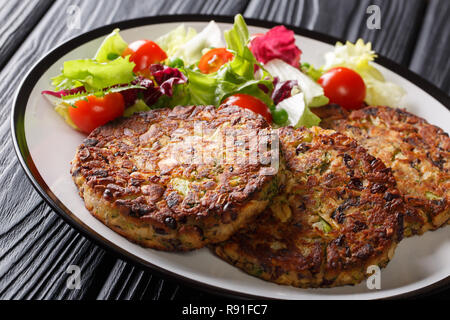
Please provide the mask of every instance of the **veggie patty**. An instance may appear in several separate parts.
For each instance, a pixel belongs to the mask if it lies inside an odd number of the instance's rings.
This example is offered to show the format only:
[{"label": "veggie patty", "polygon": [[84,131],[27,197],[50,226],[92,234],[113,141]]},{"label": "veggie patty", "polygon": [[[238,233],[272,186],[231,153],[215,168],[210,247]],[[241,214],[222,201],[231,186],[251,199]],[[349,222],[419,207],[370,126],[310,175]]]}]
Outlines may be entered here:
[{"label": "veggie patty", "polygon": [[430,124],[425,120],[402,109],[395,109],[388,107],[367,107],[361,110],[354,111],[343,119],[325,120],[326,126],[341,132],[356,140],[374,156],[380,158],[387,166],[391,168],[399,189],[404,196],[409,208],[405,217],[405,236],[423,233],[428,230],[434,230],[445,224],[450,219],[450,138],[443,130]]},{"label": "veggie patty", "polygon": [[[193,106],[170,109],[160,109],[137,114],[128,119],[122,118],[94,130],[78,149],[72,164],[72,175],[87,208],[91,213],[109,227],[127,238],[144,246],[168,251],[183,251],[202,247],[206,244],[224,241],[238,229],[246,225],[267,206],[271,197],[278,192],[277,171],[268,160],[277,159],[279,151],[266,146],[271,142],[271,130],[264,118],[248,110],[233,106],[217,109],[213,106]],[[252,162],[249,156],[254,150],[248,138],[252,133],[259,137],[256,146],[260,161]]]},{"label": "veggie patty", "polygon": [[279,128],[281,150],[285,161],[285,189],[258,218],[257,223],[239,231],[228,240],[215,246],[214,251],[220,257],[248,273],[272,282],[300,287],[329,287],[358,283],[364,279],[371,265],[385,266],[393,256],[397,243],[401,240],[403,233],[403,215],[405,207],[391,170],[385,167],[382,161],[370,155],[352,139],[340,133],[315,127],[309,129],[303,128],[295,130],[291,127]]}]

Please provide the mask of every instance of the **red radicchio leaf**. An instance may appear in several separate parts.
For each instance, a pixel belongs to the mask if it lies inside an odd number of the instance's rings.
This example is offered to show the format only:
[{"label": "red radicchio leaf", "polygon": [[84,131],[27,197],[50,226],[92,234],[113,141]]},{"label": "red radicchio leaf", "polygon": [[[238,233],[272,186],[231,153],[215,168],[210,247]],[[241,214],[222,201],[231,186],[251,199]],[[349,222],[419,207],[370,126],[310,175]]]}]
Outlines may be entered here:
[{"label": "red radicchio leaf", "polygon": [[299,67],[300,61],[300,57],[302,52],[295,44],[294,32],[282,26],[278,26],[273,28],[263,35],[255,37],[251,42],[250,47],[251,51],[259,62],[266,63],[274,59],[278,58],[295,67]]},{"label": "red radicchio leaf", "polygon": [[121,92],[124,97],[126,107],[132,106],[139,97],[148,105],[152,105],[157,102],[157,100],[161,97],[162,93],[152,80],[143,77],[139,77],[132,82],[133,85],[138,85],[146,89],[134,89],[126,90]]},{"label": "red radicchio leaf", "polygon": [[86,92],[85,88],[82,85],[81,87],[73,88],[75,89],[56,91],[42,91],[41,94],[44,94],[53,96],[57,98],[61,98],[64,96],[68,95],[72,95]]},{"label": "red radicchio leaf", "polygon": [[130,106],[134,104],[137,98],[142,98],[146,104],[150,106],[156,103],[162,95],[173,96],[173,89],[175,85],[185,83],[187,82],[187,78],[180,70],[162,65],[158,64],[152,64],[149,68],[150,72],[154,79],[154,81],[143,77],[139,77],[131,83],[146,88],[144,89],[133,89],[122,91],[126,104],[126,106]]},{"label": "red radicchio leaf", "polygon": [[178,69],[174,68],[171,68],[167,66],[156,64],[154,64],[149,67],[150,71],[156,82],[159,85],[161,93],[170,97],[173,96],[173,87],[178,84],[186,83],[187,79],[185,75]]},{"label": "red radicchio leaf", "polygon": [[279,104],[280,102],[292,96],[291,95],[291,94],[293,87],[298,85],[298,82],[295,80],[290,80],[282,82],[280,82],[278,77],[274,77],[274,89],[272,95],[272,100],[274,101],[275,105]]}]

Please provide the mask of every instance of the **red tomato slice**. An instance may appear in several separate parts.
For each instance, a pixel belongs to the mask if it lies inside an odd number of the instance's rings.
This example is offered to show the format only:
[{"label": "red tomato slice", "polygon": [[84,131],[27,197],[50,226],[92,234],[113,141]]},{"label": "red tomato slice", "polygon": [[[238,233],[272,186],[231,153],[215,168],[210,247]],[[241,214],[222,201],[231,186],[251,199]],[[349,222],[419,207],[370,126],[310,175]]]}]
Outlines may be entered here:
[{"label": "red tomato slice", "polygon": [[155,42],[148,40],[139,40],[130,44],[125,50],[122,55],[124,57],[130,55],[130,61],[134,62],[136,65],[133,71],[136,73],[140,71],[146,70],[151,64],[158,63],[167,59],[167,55]]},{"label": "red tomato slice", "polygon": [[119,93],[111,93],[104,96],[105,97],[88,96],[86,100],[80,100],[74,103],[76,107],[69,107],[69,114],[72,120],[75,124],[82,132],[89,133],[93,131],[94,129],[107,123],[123,115],[125,105],[123,96]]},{"label": "red tomato slice", "polygon": [[217,48],[211,50],[204,54],[200,60],[198,67],[202,73],[206,74],[213,73],[219,70],[221,66],[233,59],[233,54],[224,48]]},{"label": "red tomato slice", "polygon": [[362,108],[366,93],[366,87],[364,81],[358,73],[350,69],[343,67],[338,67],[331,69],[320,77],[318,81],[324,89],[325,96],[329,98],[331,103],[336,103],[348,110],[354,110]]},{"label": "red tomato slice", "polygon": [[267,105],[257,98],[247,94],[236,94],[229,97],[224,101],[222,105],[234,105],[251,110],[256,113],[261,115],[270,123],[272,123],[272,115]]}]

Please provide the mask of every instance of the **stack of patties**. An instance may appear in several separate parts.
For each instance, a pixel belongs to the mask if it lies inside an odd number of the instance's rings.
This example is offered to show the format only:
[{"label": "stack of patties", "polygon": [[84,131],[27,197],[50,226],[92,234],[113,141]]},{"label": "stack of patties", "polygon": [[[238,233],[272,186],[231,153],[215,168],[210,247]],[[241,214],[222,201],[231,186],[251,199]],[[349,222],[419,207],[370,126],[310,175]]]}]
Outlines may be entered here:
[{"label": "stack of patties", "polygon": [[220,257],[248,273],[273,282],[301,287],[329,287],[358,283],[366,277],[372,265],[383,267],[392,259],[396,247],[402,237],[436,228],[449,220],[449,138],[439,129],[403,111],[386,108],[369,108],[349,114],[339,107],[316,108],[324,120],[322,125],[337,131],[315,127],[295,129],[291,127],[272,129],[262,116],[236,106],[227,106],[217,109],[212,106],[193,106],[154,110],[117,120],[95,130],[78,149],[72,164],[73,177],[88,210],[110,228],[143,246],[168,251],[182,251],[196,249],[208,245]]},{"label": "stack of patties", "polygon": [[450,219],[450,138],[443,130],[430,124],[425,120],[402,109],[395,109],[387,107],[368,107],[348,114],[338,107],[332,106],[316,110],[323,119],[323,126],[339,131],[356,140],[374,156],[380,158],[386,166],[391,168],[399,189],[402,194],[408,207],[405,217],[405,236],[424,233],[429,230],[434,230],[445,224]]}]

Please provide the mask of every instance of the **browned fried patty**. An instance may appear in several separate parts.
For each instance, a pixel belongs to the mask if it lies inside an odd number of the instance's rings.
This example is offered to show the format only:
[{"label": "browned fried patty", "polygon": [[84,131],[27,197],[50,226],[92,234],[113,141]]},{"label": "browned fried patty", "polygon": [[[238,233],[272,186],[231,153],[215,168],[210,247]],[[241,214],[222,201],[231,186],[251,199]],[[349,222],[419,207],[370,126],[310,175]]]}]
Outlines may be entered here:
[{"label": "browned fried patty", "polygon": [[[239,228],[265,209],[272,195],[276,194],[278,188],[276,172],[270,165],[272,155],[278,155],[278,151],[262,147],[270,142],[270,136],[264,135],[271,130],[269,124],[260,116],[248,110],[231,106],[219,110],[211,106],[200,106],[155,110],[114,121],[93,131],[78,149],[72,164],[72,175],[87,208],[91,213],[109,227],[127,238],[144,246],[164,250],[188,250],[202,247],[206,244],[225,240]],[[247,138],[252,134],[261,135],[255,148],[259,148],[260,161],[249,161],[251,145]]]},{"label": "browned fried patty", "polygon": [[390,169],[386,168],[382,162],[369,154],[353,140],[340,133],[315,127],[311,129],[293,129],[288,127],[279,129],[280,143],[285,162],[285,191],[276,197],[272,205],[258,217],[257,222],[239,231],[228,240],[215,246],[214,251],[220,257],[248,273],[276,283],[301,287],[329,287],[359,283],[367,274],[367,268],[372,265],[385,266],[393,256],[395,248],[403,233],[403,220],[404,204]]},{"label": "browned fried patty", "polygon": [[405,226],[405,235],[409,236],[438,228],[447,222],[450,216],[450,138],[443,130],[428,123],[423,119],[401,109],[395,109],[387,107],[367,107],[360,110],[351,112],[345,119],[325,120],[325,126],[339,131],[355,139],[373,155],[381,159],[385,164],[392,169],[400,190],[410,208],[406,215]]}]

